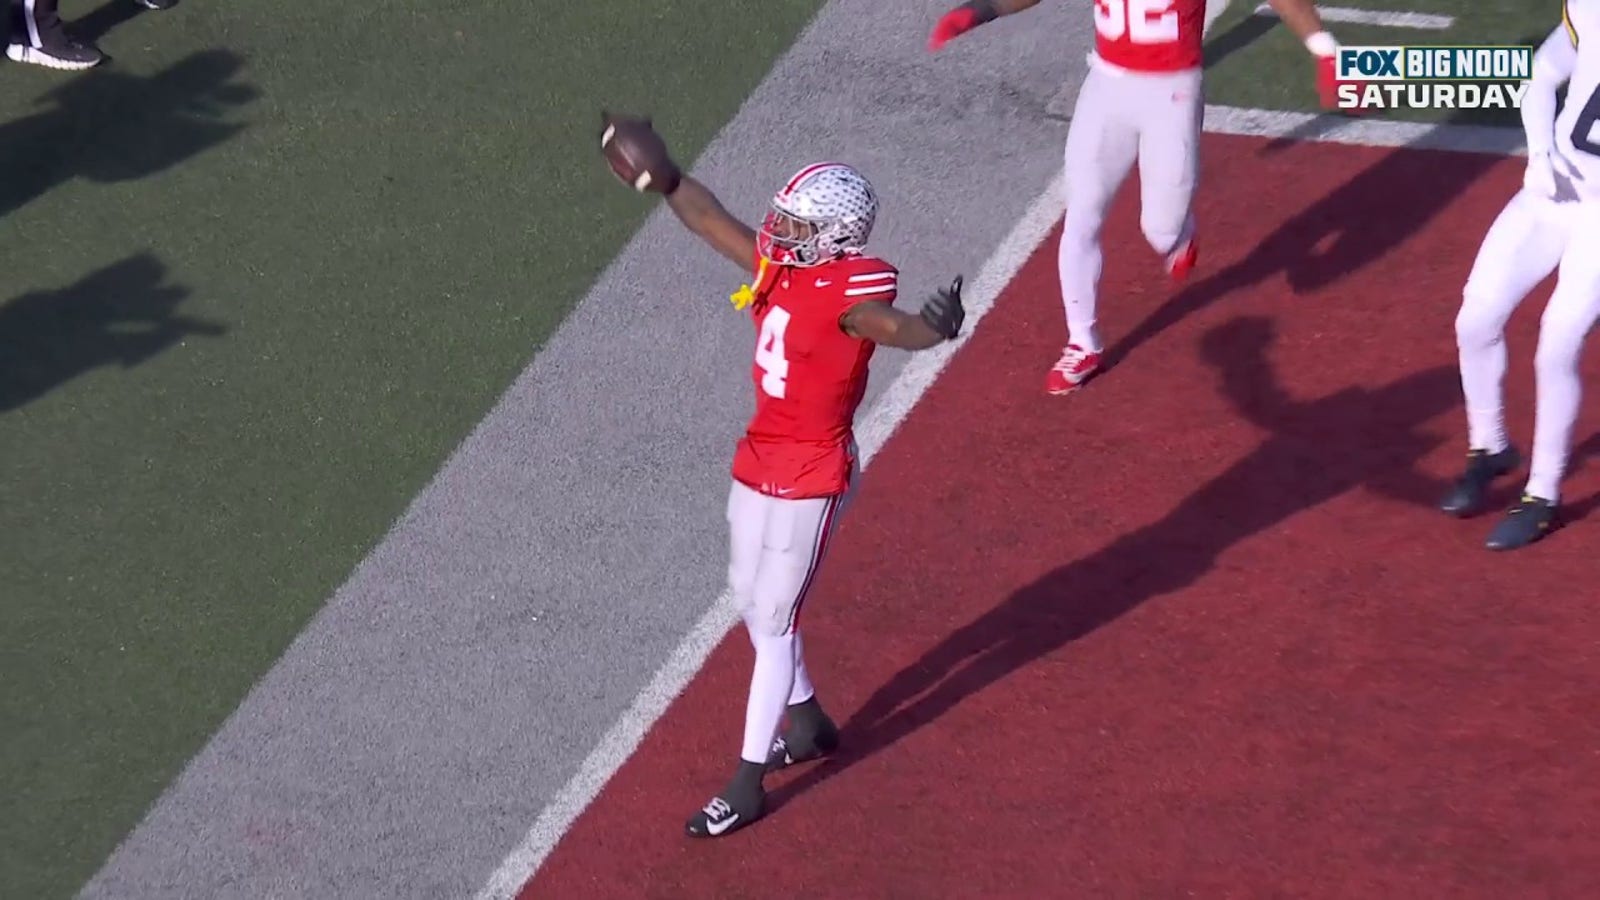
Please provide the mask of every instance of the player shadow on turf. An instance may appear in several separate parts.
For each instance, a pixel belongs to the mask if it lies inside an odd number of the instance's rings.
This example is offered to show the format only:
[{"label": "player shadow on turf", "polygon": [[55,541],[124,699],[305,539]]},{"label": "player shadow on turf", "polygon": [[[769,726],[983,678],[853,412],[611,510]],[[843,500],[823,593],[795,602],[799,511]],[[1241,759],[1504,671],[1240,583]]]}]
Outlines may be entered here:
[{"label": "player shadow on turf", "polygon": [[1224,30],[1205,39],[1203,51],[1204,60],[1203,65],[1206,70],[1213,69],[1227,58],[1251,45],[1271,32],[1280,25],[1277,17],[1247,14]]},{"label": "player shadow on turf", "polygon": [[190,292],[181,286],[166,284],[167,269],[150,254],[140,254],[109,265],[60,290],[29,292],[0,305],[0,414],[19,408],[86,372],[109,364],[128,368],[146,361],[190,335],[219,336],[227,331],[219,324],[180,315],[175,308]]},{"label": "player shadow on turf", "polygon": [[1423,430],[1428,421],[1460,405],[1459,375],[1451,366],[1414,373],[1386,385],[1354,386],[1314,400],[1293,399],[1283,389],[1266,355],[1273,328],[1267,319],[1243,316],[1210,330],[1201,344],[1204,357],[1219,375],[1222,390],[1240,414],[1268,435],[1258,447],[1184,499],[1165,516],[1041,577],[944,639],[875,692],[843,727],[843,744],[834,758],[805,771],[772,794],[776,804],[844,771],[935,720],[964,700],[1155,598],[1181,591],[1203,578],[1226,550],[1296,515],[1359,488],[1408,502],[1434,503],[1446,484],[1419,472],[1418,464],[1449,438]]},{"label": "player shadow on turf", "polygon": [[[1600,508],[1600,490],[1580,499],[1563,499],[1560,509],[1560,522],[1564,525],[1572,525],[1586,518]],[[1580,471],[1600,456],[1600,433],[1595,433],[1576,445],[1569,456],[1568,468],[1564,480],[1569,481]],[[1508,507],[1519,495],[1524,485],[1523,478],[1526,474],[1525,467],[1509,482],[1502,482],[1499,486],[1501,491],[1493,495],[1496,509]]]},{"label": "player shadow on turf", "polygon": [[97,43],[112,31],[149,10],[145,7],[130,0],[109,0],[95,10],[65,25],[65,30],[73,37],[89,42]]},{"label": "player shadow on turf", "polygon": [[[1282,274],[1296,295],[1327,288],[1381,259],[1391,248],[1423,230],[1468,184],[1484,175],[1501,158],[1482,154],[1464,154],[1404,148],[1387,155],[1277,227],[1244,258],[1177,292],[1107,348],[1105,366],[1109,368],[1191,314],[1236,291],[1251,287]],[[1448,283],[1464,284],[1470,259]],[[1460,300],[1454,291],[1450,296],[1430,298],[1447,304]]]},{"label": "player shadow on turf", "polygon": [[[147,177],[170,168],[236,135],[247,126],[225,119],[227,113],[260,97],[260,90],[236,80],[244,61],[232,52],[216,50],[196,53],[149,77],[97,70],[61,85],[40,98],[46,109],[0,126],[0,217],[12,212],[76,177],[103,184]],[[164,223],[147,221],[145,227],[162,231]]]}]

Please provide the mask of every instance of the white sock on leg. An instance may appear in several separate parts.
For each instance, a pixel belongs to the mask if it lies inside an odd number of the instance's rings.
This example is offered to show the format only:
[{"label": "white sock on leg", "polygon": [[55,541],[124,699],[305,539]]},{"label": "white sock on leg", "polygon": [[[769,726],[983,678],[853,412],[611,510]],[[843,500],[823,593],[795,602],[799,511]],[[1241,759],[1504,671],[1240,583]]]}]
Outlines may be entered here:
[{"label": "white sock on leg", "polygon": [[794,679],[788,701],[788,705],[796,705],[812,698],[815,693],[814,687],[809,677],[804,660],[804,650],[803,639],[797,630],[794,634]]},{"label": "white sock on leg", "polygon": [[781,721],[795,682],[797,645],[794,631],[781,637],[751,629],[752,642],[755,648],[755,659],[748,698],[741,758],[748,762],[764,764],[779,730]]}]

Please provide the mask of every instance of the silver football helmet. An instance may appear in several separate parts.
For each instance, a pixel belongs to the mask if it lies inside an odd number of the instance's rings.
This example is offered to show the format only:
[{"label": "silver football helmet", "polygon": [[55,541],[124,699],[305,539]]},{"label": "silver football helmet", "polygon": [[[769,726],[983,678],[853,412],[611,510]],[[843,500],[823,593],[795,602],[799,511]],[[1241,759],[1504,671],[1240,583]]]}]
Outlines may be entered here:
[{"label": "silver football helmet", "polygon": [[876,195],[867,179],[852,167],[836,162],[821,162],[806,166],[789,179],[773,198],[770,210],[758,235],[758,248],[762,255],[773,262],[795,266],[815,266],[850,252],[858,252],[866,245],[875,221],[878,205]]}]

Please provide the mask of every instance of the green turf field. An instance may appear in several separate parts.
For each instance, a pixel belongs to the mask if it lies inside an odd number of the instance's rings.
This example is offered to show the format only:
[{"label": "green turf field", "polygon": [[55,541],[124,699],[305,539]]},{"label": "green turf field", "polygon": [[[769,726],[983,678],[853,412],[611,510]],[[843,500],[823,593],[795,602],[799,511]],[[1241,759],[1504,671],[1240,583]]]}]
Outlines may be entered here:
[{"label": "green turf field", "polygon": [[[1295,37],[1274,18],[1252,14],[1260,4],[1254,0],[1235,0],[1213,26],[1207,49],[1207,93],[1209,102],[1232,106],[1311,111],[1317,110],[1317,98],[1308,55]],[[1329,21],[1327,26],[1344,44],[1376,45],[1537,44],[1560,22],[1561,0],[1342,0],[1320,6],[1399,12],[1427,13],[1453,17],[1454,23],[1444,31]],[[1403,111],[1385,111],[1378,117],[1413,121],[1493,124],[1520,127],[1516,111]]]},{"label": "green turf field", "polygon": [[818,0],[774,0],[755,10],[721,0],[547,4],[397,0],[380,4],[200,3],[134,16],[130,0],[109,0],[104,8],[63,0],[63,17],[88,20],[114,63],[82,74],[0,64],[0,269],[8,277],[0,302],[0,590],[6,637],[0,664],[0,867],[9,897],[67,896],[85,880],[490,406],[651,207],[613,185],[595,153],[599,106],[670,111],[670,131],[688,157],[710,139],[818,7]]}]

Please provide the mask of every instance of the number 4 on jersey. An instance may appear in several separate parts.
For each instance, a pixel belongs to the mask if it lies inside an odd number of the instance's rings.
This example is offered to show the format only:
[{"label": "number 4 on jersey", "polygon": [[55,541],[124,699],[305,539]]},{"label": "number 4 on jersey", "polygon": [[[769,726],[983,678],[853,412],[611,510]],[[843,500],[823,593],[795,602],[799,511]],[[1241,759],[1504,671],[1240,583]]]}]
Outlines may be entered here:
[{"label": "number 4 on jersey", "polygon": [[787,310],[773,305],[763,318],[755,352],[755,363],[764,373],[761,383],[762,390],[772,397],[781,399],[785,397],[789,363],[786,357],[784,336],[791,317]]},{"label": "number 4 on jersey", "polygon": [[1095,0],[1095,22],[1099,34],[1109,41],[1121,40],[1125,35],[1135,44],[1156,44],[1176,42],[1179,38],[1179,15],[1173,8],[1174,0]]}]

